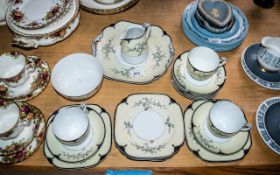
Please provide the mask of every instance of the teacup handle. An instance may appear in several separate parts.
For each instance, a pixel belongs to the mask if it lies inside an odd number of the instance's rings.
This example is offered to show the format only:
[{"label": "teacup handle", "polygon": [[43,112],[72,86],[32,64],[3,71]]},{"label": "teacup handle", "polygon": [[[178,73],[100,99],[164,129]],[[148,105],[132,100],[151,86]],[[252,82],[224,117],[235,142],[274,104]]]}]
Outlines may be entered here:
[{"label": "teacup handle", "polygon": [[145,29],[146,34],[145,35],[146,40],[148,40],[150,36],[151,32],[151,25],[148,23],[144,23],[143,26]]},{"label": "teacup handle", "polygon": [[224,66],[227,62],[227,58],[225,57],[221,57],[220,59],[220,63],[218,67],[220,67]]},{"label": "teacup handle", "polygon": [[84,102],[80,104],[80,108],[83,112],[87,113],[88,111],[87,106],[88,105]]},{"label": "teacup handle", "polygon": [[245,123],[243,127],[242,126],[241,131],[248,131],[252,129],[252,124],[248,123]]}]

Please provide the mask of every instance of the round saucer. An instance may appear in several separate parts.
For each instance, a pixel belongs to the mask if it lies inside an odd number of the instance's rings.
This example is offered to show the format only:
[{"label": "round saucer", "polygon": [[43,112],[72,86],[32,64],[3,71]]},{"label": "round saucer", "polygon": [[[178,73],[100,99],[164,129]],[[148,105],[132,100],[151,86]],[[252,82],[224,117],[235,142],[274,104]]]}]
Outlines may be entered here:
[{"label": "round saucer", "polygon": [[86,168],[93,167],[97,165],[103,160],[105,159],[111,148],[112,142],[112,129],[110,117],[108,113],[102,108],[97,105],[87,105],[88,108],[97,112],[105,126],[105,135],[104,140],[99,147],[96,153],[90,156],[88,159],[77,162],[68,162],[60,160],[57,156],[52,154],[47,146],[46,141],[44,144],[44,154],[48,161],[56,167],[64,169],[69,169]]},{"label": "round saucer", "polygon": [[36,64],[35,69],[34,71],[30,73],[29,79],[22,85],[14,88],[7,86],[4,82],[0,81],[0,93],[1,97],[0,98],[7,100],[21,101],[25,101],[30,100],[34,98],[44,91],[48,84],[50,79],[50,69],[46,61],[39,58],[40,57],[33,56],[29,56],[28,55],[27,60]]},{"label": "round saucer", "polygon": [[257,60],[257,52],[258,52],[261,45],[262,44],[259,43],[251,45],[243,51],[241,58],[241,64],[244,71],[249,78],[256,83],[261,86],[265,88],[276,90],[280,90],[280,72],[269,72],[263,71],[263,70],[260,66]]},{"label": "round saucer", "polygon": [[5,155],[0,155],[0,164],[13,164],[21,162],[30,157],[35,153],[43,141],[43,140],[45,133],[45,122],[44,117],[41,111],[37,108],[36,107],[26,103],[19,103],[20,105],[24,105],[28,106],[33,115],[31,116],[30,114],[29,117],[37,118],[35,119],[36,123],[33,132],[34,132],[34,136],[32,140],[29,144],[24,147],[22,147],[19,145],[15,144],[10,146],[8,149],[13,149],[17,150],[17,152],[13,154]]},{"label": "round saucer", "polygon": [[141,64],[132,66],[126,64],[122,64],[119,60],[117,55],[117,51],[120,45],[120,36],[125,32],[127,27],[131,25],[142,25],[138,24],[124,21],[120,21],[107,27],[103,30],[102,34],[97,37],[94,41],[92,46],[93,50],[93,56],[99,59],[104,69],[104,74],[106,78],[118,81],[136,84],[144,84],[149,83],[161,77],[165,73],[173,58],[174,54],[174,50],[171,39],[163,29],[158,26],[151,25],[151,33],[148,42],[149,52],[148,57],[144,64]]},{"label": "round saucer", "polygon": [[127,9],[131,7],[136,4],[139,0],[120,0],[114,3],[110,4],[106,4],[98,2],[95,0],[80,0],[80,6],[86,10],[94,13],[106,15],[107,14],[113,14],[118,13]]},{"label": "round saucer", "polygon": [[209,116],[209,112],[211,108],[214,104],[216,102],[209,101],[202,104],[198,107],[196,109],[193,113],[192,120],[192,130],[198,142],[206,149],[216,154],[226,155],[235,153],[239,151],[244,147],[247,142],[249,138],[249,132],[239,132],[235,135],[230,138],[220,138],[213,135],[208,129],[207,122],[208,122],[207,117]]},{"label": "round saucer", "polygon": [[280,97],[273,97],[262,102],[258,108],[256,115],[256,123],[258,131],[263,140],[268,147],[276,153],[280,155],[280,141],[279,132],[280,120],[279,116],[280,110]]},{"label": "round saucer", "polygon": [[203,160],[210,162],[226,162],[239,160],[245,157],[249,151],[249,150],[251,148],[252,142],[250,135],[249,138],[247,142],[243,148],[235,153],[227,155],[219,154],[215,154],[207,149],[201,146],[201,145],[196,139],[193,132],[191,124],[192,116],[194,112],[200,104],[201,104],[207,101],[204,100],[199,100],[195,101],[190,105],[187,108],[184,115],[185,132],[186,136],[187,144],[191,151],[192,151]]},{"label": "round saucer", "polygon": [[201,84],[194,84],[193,85],[194,81],[189,81],[189,77],[188,80],[185,75],[189,73],[186,69],[187,65],[188,55],[189,52],[184,52],[186,53],[183,53],[176,59],[172,69],[174,76],[174,77],[180,86],[184,88],[184,91],[188,92],[189,91],[199,94],[209,94],[216,92],[221,89],[224,84],[226,80],[226,75],[225,68],[223,67],[218,68],[217,72],[210,79],[209,83],[202,86]]},{"label": "round saucer", "polygon": [[[89,107],[87,107],[87,113],[91,127],[91,129],[90,133],[88,137],[81,145],[73,146],[63,145],[55,136],[52,131],[52,125],[53,120],[58,113],[65,108],[70,107],[70,106],[66,106],[59,109],[53,113],[53,114],[47,123],[46,139],[45,143],[52,154],[62,161],[71,162],[76,162],[80,161],[85,160],[97,152],[104,139],[105,135],[105,127],[103,122],[99,114],[94,110]],[[75,106],[79,107],[79,105],[70,105]]]}]

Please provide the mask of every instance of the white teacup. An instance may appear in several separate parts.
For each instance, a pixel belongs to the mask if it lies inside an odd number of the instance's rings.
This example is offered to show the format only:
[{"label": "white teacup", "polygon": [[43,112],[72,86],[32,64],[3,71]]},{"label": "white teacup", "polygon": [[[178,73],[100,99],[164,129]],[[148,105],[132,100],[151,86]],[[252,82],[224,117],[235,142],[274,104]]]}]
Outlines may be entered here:
[{"label": "white teacup", "polygon": [[22,85],[28,80],[30,72],[34,72],[34,64],[30,63],[31,64],[27,64],[26,56],[21,53],[17,52],[8,52],[1,55],[0,56],[0,80],[1,80],[7,85],[11,87],[17,87]]},{"label": "white teacup", "polygon": [[148,44],[147,44],[151,31],[151,25],[146,23],[142,25],[136,25],[138,24],[128,26],[125,32],[121,37],[121,44],[120,42],[121,48],[121,54],[122,58],[126,63],[135,65],[138,64],[142,63],[147,59],[148,53]]},{"label": "white teacup", "polygon": [[24,128],[25,127],[30,125],[30,121],[26,119],[21,119],[20,116],[20,112],[19,107],[16,103],[12,102],[8,102],[2,101],[0,99],[0,139],[5,140],[13,139],[17,137],[23,130]]},{"label": "white teacup", "polygon": [[218,69],[222,66],[226,64],[226,59],[227,58],[223,57],[220,58],[218,54],[213,50],[207,47],[204,47],[201,46],[193,48],[190,52],[189,51],[187,66],[188,73],[192,76],[191,77],[197,80],[201,81],[209,79],[214,74],[215,74]]},{"label": "white teacup", "polygon": [[99,3],[108,5],[109,4],[113,4],[124,0],[93,0]]},{"label": "white teacup", "polygon": [[90,131],[90,125],[88,117],[86,113],[87,111],[86,106],[84,103],[79,106],[74,106],[66,107],[59,111],[55,117],[53,123],[52,129],[55,136],[61,143],[67,146],[76,146],[82,144],[88,138]]},{"label": "white teacup", "polygon": [[262,40],[260,49],[259,50],[257,54],[257,59],[259,63],[265,70],[272,71],[280,71],[280,37],[264,37]]},{"label": "white teacup", "polygon": [[244,112],[235,104],[233,102],[225,100],[222,100],[218,101],[211,107],[208,120],[208,128],[211,133],[218,137],[224,138],[228,138],[233,136],[239,132],[242,131],[249,131],[252,127],[252,125],[248,123],[247,122],[245,118]]}]

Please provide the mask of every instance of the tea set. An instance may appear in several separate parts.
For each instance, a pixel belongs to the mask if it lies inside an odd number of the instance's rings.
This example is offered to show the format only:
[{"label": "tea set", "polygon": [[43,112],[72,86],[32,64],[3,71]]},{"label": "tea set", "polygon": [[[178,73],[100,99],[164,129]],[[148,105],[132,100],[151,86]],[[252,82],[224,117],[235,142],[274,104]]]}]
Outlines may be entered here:
[{"label": "tea set", "polygon": [[[47,62],[36,56],[27,56],[19,52],[8,52],[0,55],[0,96],[0,141],[0,164],[11,164],[20,162],[31,156],[38,149],[44,138],[43,151],[48,161],[56,167],[64,169],[86,168],[98,165],[109,154],[112,144],[112,125],[109,113],[99,105],[82,103],[63,106],[56,110],[45,123],[44,116],[40,110],[24,101],[30,100],[40,94],[46,87],[50,79],[54,90],[61,96],[72,101],[83,101],[92,97],[102,87],[103,77],[111,80],[134,84],[146,84],[158,79],[166,72],[173,59],[175,52],[171,38],[160,26],[147,23],[142,24],[126,21],[119,21],[104,28],[99,36],[94,39],[92,45],[92,55],[84,53],[75,53],[65,56],[54,66],[51,74]],[[172,66],[171,81],[175,89],[183,96],[194,101],[187,108],[184,113],[178,103],[166,94],[148,93],[131,94],[125,98],[116,106],[114,126],[114,140],[117,148],[127,159],[159,162],[172,158],[181,148],[185,140],[190,150],[203,160],[211,162],[224,162],[240,160],[246,156],[252,144],[250,131],[252,127],[241,108],[232,101],[222,99],[216,100],[212,99],[222,88],[226,80],[226,72],[225,65],[228,59],[219,55],[217,51],[232,50],[241,44],[247,35],[248,21],[240,9],[222,0],[199,0],[191,3],[186,7],[182,19],[182,28],[187,38],[198,46],[179,55]],[[64,39],[72,33],[79,24],[79,2],[75,0],[39,0],[33,3],[29,0],[16,0],[7,6],[6,23],[15,35],[13,44],[27,48],[34,48],[53,44]],[[280,37],[263,37],[262,42],[249,46],[243,53],[241,59],[242,67],[249,78],[264,88],[280,90]],[[274,97],[263,102],[257,111],[256,122],[258,130],[265,143],[280,155],[279,122],[280,97]],[[134,5],[139,0],[80,0],[80,5],[87,10],[101,14],[111,14],[120,12]],[[0,12],[0,23],[5,21]]]}]

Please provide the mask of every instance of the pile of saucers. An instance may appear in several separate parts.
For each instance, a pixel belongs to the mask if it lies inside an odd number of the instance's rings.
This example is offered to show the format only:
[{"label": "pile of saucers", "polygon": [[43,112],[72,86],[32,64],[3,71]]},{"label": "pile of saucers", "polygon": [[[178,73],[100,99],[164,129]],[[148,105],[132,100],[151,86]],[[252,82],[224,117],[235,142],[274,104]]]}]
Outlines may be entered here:
[{"label": "pile of saucers", "polygon": [[232,102],[225,100],[219,100],[215,101],[211,100],[199,100],[193,102],[186,110],[184,115],[185,129],[187,144],[191,151],[192,151],[203,160],[211,162],[225,162],[239,160],[243,158],[248,152],[252,144],[252,142],[250,134],[250,130],[252,126],[248,123],[244,114],[240,108]]},{"label": "pile of saucers", "polygon": [[71,105],[62,107],[53,113],[47,121],[47,126],[46,137],[44,143],[44,154],[50,163],[59,168],[67,169],[91,167],[100,163],[106,156],[109,152],[111,148],[112,136],[110,116],[104,109],[97,105],[88,105],[84,104],[78,105]]},{"label": "pile of saucers", "polygon": [[11,101],[7,102],[0,100],[0,164],[11,164],[18,163],[28,158],[34,154],[42,143],[45,133],[45,122],[44,117],[41,111],[37,108],[29,104],[22,102],[13,102]]},{"label": "pile of saucers", "polygon": [[78,26],[80,17],[79,12],[79,0],[38,0],[34,1],[30,0],[14,0],[11,4],[7,10],[6,15],[6,22],[8,26],[14,34],[14,39],[11,45],[19,46],[25,48],[37,48],[40,46],[44,46],[51,45],[60,41],[68,37]]},{"label": "pile of saucers", "polygon": [[201,0],[199,1],[195,1],[189,4],[184,11],[182,18],[182,28],[184,33],[188,38],[192,42],[197,45],[209,47],[217,51],[226,51],[231,50],[237,47],[242,43],[246,36],[248,31],[248,21],[246,17],[241,10],[237,7],[231,4],[221,0],[209,1]]},{"label": "pile of saucers", "polygon": [[[196,47],[189,52],[185,52],[180,55],[175,61],[172,71],[171,80],[174,87],[180,94],[189,99],[206,98],[210,99],[216,95],[223,86],[226,80],[226,72],[224,66],[225,62],[224,58],[220,59],[216,52],[209,48],[203,47]],[[190,62],[190,58],[192,61],[194,62]],[[218,61],[222,61],[221,63]]]}]

